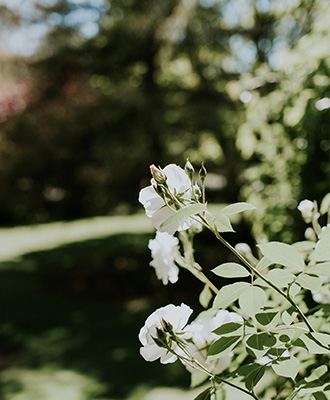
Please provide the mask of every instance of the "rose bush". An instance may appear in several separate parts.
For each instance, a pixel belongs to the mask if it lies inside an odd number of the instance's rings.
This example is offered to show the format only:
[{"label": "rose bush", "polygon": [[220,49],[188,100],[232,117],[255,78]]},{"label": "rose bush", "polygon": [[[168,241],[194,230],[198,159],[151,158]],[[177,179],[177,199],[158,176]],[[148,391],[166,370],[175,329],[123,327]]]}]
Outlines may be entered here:
[{"label": "rose bush", "polygon": [[[291,244],[277,242],[265,242],[252,249],[246,243],[239,243],[234,247],[224,239],[222,232],[233,232],[230,217],[235,214],[254,209],[253,205],[246,203],[236,203],[225,207],[215,215],[209,211],[205,196],[205,183],[206,172],[203,166],[199,173],[200,188],[193,180],[196,175],[191,164],[187,162],[185,170],[173,164],[162,169],[151,166],[151,186],[141,190],[139,199],[158,231],[155,238],[148,243],[152,254],[151,266],[155,268],[157,277],[165,284],[177,282],[179,268],[186,268],[205,285],[202,292],[198,294],[201,305],[206,309],[188,324],[188,320],[193,311],[186,305],[177,306],[169,305],[153,312],[138,335],[142,345],[141,354],[148,362],[160,358],[161,363],[175,362],[178,358],[192,375],[192,385],[199,385],[208,378],[210,385],[195,400],[215,399],[218,394],[224,399],[226,394],[224,386],[229,385],[255,399],[299,400],[322,400],[330,398],[329,369],[330,345],[330,283],[330,193],[325,196],[319,208],[316,201],[302,200],[298,206],[303,218],[309,225],[305,232],[306,240]],[[210,230],[222,245],[226,246],[237,257],[237,262],[229,262],[216,266],[213,270],[213,280],[194,259],[193,238],[202,228]],[[216,284],[217,276],[231,279],[230,283],[218,288]]]}]

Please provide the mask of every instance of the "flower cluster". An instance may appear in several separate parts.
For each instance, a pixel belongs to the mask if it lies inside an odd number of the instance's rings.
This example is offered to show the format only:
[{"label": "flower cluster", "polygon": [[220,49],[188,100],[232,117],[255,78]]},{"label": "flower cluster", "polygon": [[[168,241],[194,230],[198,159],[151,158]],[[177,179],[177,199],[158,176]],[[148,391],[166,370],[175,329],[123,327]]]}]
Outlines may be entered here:
[{"label": "flower cluster", "polygon": [[215,360],[207,361],[207,351],[209,347],[218,337],[212,331],[226,323],[242,321],[242,317],[235,313],[225,310],[221,310],[215,313],[206,312],[202,314],[192,323],[187,325],[188,320],[194,310],[182,303],[180,306],[168,305],[157,310],[149,316],[140,332],[139,336],[140,342],[144,345],[140,349],[140,353],[146,361],[154,361],[159,358],[161,363],[165,364],[175,362],[178,356],[189,372],[194,373],[201,370],[203,368],[215,374],[219,374],[229,366],[232,357],[232,353],[226,355]]},{"label": "flower cluster", "polygon": [[[294,380],[293,385],[284,384],[276,399],[300,398],[304,390],[318,390],[320,399],[328,389],[326,375],[329,371],[325,364],[320,365],[330,354],[330,322],[325,304],[329,303],[330,295],[329,251],[330,225],[321,226],[326,219],[330,222],[330,193],[323,199],[319,209],[316,201],[304,200],[297,206],[304,220],[310,225],[305,233],[306,240],[293,245],[277,242],[258,243],[258,252],[254,250],[246,243],[237,243],[234,247],[222,237],[222,232],[234,232],[229,216],[256,208],[251,204],[239,202],[226,206],[214,215],[209,211],[205,198],[205,184],[206,171],[203,166],[198,176],[202,185],[200,190],[193,181],[194,169],[188,161],[184,170],[173,163],[163,169],[151,166],[151,185],[140,191],[139,199],[157,229],[155,238],[148,241],[152,259],[150,264],[164,285],[177,282],[180,267],[189,271],[204,284],[199,297],[200,304],[205,310],[189,323],[193,310],[185,304],[178,306],[171,304],[158,309],[148,317],[139,334],[141,344],[140,353],[146,361],[160,360],[162,364],[173,363],[178,359],[191,374],[193,384],[199,384],[209,377],[212,385],[196,398],[207,399],[215,397],[223,384],[227,384],[257,400],[258,383],[265,373],[279,382],[285,382],[284,378]],[[223,263],[212,269],[212,273],[222,278],[235,278],[234,283],[224,284],[219,290],[195,260],[193,240],[202,226],[212,232],[218,240],[230,250],[237,260]],[[308,309],[305,299],[308,295],[308,301],[316,302],[315,313],[311,310],[307,318],[303,310]],[[267,393],[267,387],[261,398],[273,397],[273,393]],[[288,396],[294,385],[296,390]],[[257,252],[263,256],[257,260]],[[244,382],[244,388],[236,382]]]},{"label": "flower cluster", "polygon": [[186,172],[180,167],[174,164],[170,164],[162,170],[153,166],[150,167],[153,178],[151,180],[151,185],[141,190],[139,196],[140,203],[144,206],[147,216],[151,218],[155,227],[158,231],[173,234],[177,231],[181,231],[185,230],[197,224],[191,217],[186,217],[163,226],[162,225],[168,218],[175,214],[176,211],[186,205],[190,204],[196,200],[196,190],[198,193],[198,187],[192,183]]}]

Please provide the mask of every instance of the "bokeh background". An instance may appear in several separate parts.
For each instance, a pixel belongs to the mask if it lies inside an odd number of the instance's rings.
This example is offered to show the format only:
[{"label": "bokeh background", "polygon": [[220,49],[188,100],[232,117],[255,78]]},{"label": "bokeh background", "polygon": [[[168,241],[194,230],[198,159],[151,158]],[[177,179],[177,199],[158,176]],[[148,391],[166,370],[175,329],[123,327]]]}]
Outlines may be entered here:
[{"label": "bokeh background", "polygon": [[[182,270],[178,284],[162,287],[149,266],[148,240],[155,234],[137,199],[139,190],[149,184],[149,165],[184,164],[187,158],[199,169],[203,161],[207,169],[207,197],[210,203],[223,204],[246,200],[257,207],[256,213],[235,222],[236,235],[227,234],[231,243],[271,240],[302,240],[305,226],[297,210],[298,202],[306,198],[320,201],[330,188],[329,127],[330,91],[330,8],[327,0],[0,0],[0,224],[0,370],[0,397],[4,400],[145,400],[193,398],[188,391],[189,376],[181,365],[148,364],[139,355],[137,334],[146,317],[157,307],[184,302],[200,312],[195,296],[203,287]],[[208,271],[231,257],[204,232],[197,240],[196,258]]]}]

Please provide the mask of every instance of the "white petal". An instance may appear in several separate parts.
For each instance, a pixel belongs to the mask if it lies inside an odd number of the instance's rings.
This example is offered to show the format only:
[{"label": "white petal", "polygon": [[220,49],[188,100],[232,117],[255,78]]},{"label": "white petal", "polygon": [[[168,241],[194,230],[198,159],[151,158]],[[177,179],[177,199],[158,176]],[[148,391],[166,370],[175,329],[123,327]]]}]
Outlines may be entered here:
[{"label": "white petal", "polygon": [[152,186],[148,186],[140,191],[139,196],[139,202],[144,206],[146,213],[147,217],[152,217],[155,211],[162,207],[165,203],[164,202],[158,194],[157,194]]}]

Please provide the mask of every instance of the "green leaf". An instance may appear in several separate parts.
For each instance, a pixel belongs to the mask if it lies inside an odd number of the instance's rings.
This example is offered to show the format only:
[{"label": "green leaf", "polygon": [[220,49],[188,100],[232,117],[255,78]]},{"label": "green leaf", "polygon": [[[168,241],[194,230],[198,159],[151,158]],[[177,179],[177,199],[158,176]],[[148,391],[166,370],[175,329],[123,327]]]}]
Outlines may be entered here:
[{"label": "green leaf", "polygon": [[322,215],[328,212],[330,212],[330,192],[326,194],[321,203],[320,208],[320,214]]},{"label": "green leaf", "polygon": [[291,324],[296,318],[298,314],[295,312],[293,307],[291,307],[287,310],[283,311],[282,315],[282,319],[283,323],[287,326],[291,325]]},{"label": "green leaf", "polygon": [[263,366],[259,366],[259,368],[252,371],[246,376],[245,383],[246,388],[250,391],[254,388],[261,379],[263,376],[265,372],[265,368]]},{"label": "green leaf", "polygon": [[284,243],[278,242],[271,242],[267,243],[258,245],[263,255],[270,259],[273,263],[282,265],[294,270],[295,271],[302,271],[305,269],[305,265],[303,257],[294,247]]},{"label": "green leaf", "polygon": [[207,284],[206,284],[203,289],[201,293],[200,292],[199,300],[200,304],[205,308],[207,308],[212,298],[212,292]]},{"label": "green leaf", "polygon": [[208,356],[218,356],[216,357],[211,357],[213,358],[217,358],[226,354],[230,353],[234,346],[240,342],[242,338],[242,336],[230,336],[228,337],[222,337],[213,343],[209,348],[208,352]]},{"label": "green leaf", "polygon": [[246,342],[248,346],[254,349],[258,350],[262,350],[267,347],[270,348],[276,344],[276,339],[274,336],[269,334],[265,332],[261,332],[263,333],[258,333],[250,336]]},{"label": "green leaf", "polygon": [[[311,334],[304,334],[300,336],[300,340],[302,341],[309,352],[309,353],[314,354],[329,354],[330,350],[323,347],[318,344],[311,338]],[[315,336],[314,336],[317,340],[319,338]]]},{"label": "green leaf", "polygon": [[323,276],[330,276],[330,263],[320,263],[308,268],[306,272],[312,274],[317,274]]},{"label": "green leaf", "polygon": [[298,359],[293,356],[290,357],[290,358],[282,360],[272,363],[272,368],[277,375],[290,378],[294,380],[299,371],[300,367],[300,363]]},{"label": "green leaf", "polygon": [[261,325],[266,326],[270,325],[274,328],[277,324],[279,320],[280,314],[278,311],[269,311],[267,312],[257,313],[255,316],[257,320]]},{"label": "green leaf", "polygon": [[239,297],[239,305],[242,311],[249,316],[255,315],[265,304],[267,297],[263,289],[255,286],[249,286]]},{"label": "green leaf", "polygon": [[266,276],[268,280],[269,280],[277,286],[281,288],[286,287],[291,283],[294,279],[295,278],[293,274],[286,270],[278,268],[275,268],[268,272]]},{"label": "green leaf", "polygon": [[255,209],[257,208],[248,203],[244,202],[238,202],[225,207],[221,210],[221,213],[225,215],[230,215],[239,213],[245,211]]},{"label": "green leaf", "polygon": [[299,388],[295,390],[285,399],[288,400],[294,400],[296,396],[299,392],[300,390],[300,388]]},{"label": "green leaf", "polygon": [[326,227],[321,233],[320,239],[316,245],[315,250],[312,254],[311,259],[315,261],[330,261],[330,245],[329,247],[330,239],[330,227]]},{"label": "green leaf", "polygon": [[295,243],[291,245],[300,252],[308,252],[314,249],[315,247],[315,242],[311,241],[300,241]]},{"label": "green leaf", "polygon": [[193,388],[198,386],[202,384],[204,381],[210,377],[205,373],[201,372],[193,372],[195,373],[191,373],[191,380],[190,387]]},{"label": "green leaf", "polygon": [[212,388],[208,388],[202,392],[196,397],[195,398],[194,400],[210,400],[211,398],[211,392]]},{"label": "green leaf", "polygon": [[245,376],[252,372],[260,369],[260,364],[252,363],[248,363],[237,368],[233,373],[234,374],[241,376]]},{"label": "green leaf", "polygon": [[318,391],[320,392],[316,392],[312,394],[315,399],[316,400],[329,400],[327,396],[322,392]]},{"label": "green leaf", "polygon": [[307,382],[311,382],[317,380],[321,377],[326,373],[327,373],[328,369],[326,365],[321,365],[313,371],[312,372],[309,376],[305,378],[306,383]]},{"label": "green leaf", "polygon": [[235,232],[228,217],[227,216],[220,213],[221,214],[218,214],[210,221],[216,228],[220,233],[223,232]]},{"label": "green leaf", "polygon": [[279,357],[286,351],[288,350],[285,348],[280,348],[272,347],[274,348],[270,348],[267,352],[267,354],[272,356]]},{"label": "green leaf", "polygon": [[220,308],[224,309],[226,308],[239,298],[240,295],[250,286],[248,283],[244,282],[235,282],[235,283],[227,285],[222,287],[216,296],[213,303],[213,307],[216,308]]},{"label": "green leaf", "polygon": [[300,285],[302,287],[309,290],[313,290],[318,291],[322,284],[322,282],[319,276],[315,275],[311,275],[306,273],[303,273],[297,278],[296,283]]},{"label": "green leaf", "polygon": [[[325,346],[326,346],[330,346],[330,334],[325,333],[313,332],[309,334],[312,336]],[[330,347],[329,347],[329,351],[330,351]]]},{"label": "green leaf", "polygon": [[213,332],[218,335],[226,335],[226,334],[235,332],[243,326],[243,324],[242,323],[234,322],[230,322],[224,324],[212,331]]},{"label": "green leaf", "polygon": [[272,264],[274,263],[271,261],[266,257],[262,257],[259,261],[256,266],[256,269],[259,271],[261,271],[267,268]]},{"label": "green leaf", "polygon": [[185,217],[189,217],[193,215],[201,213],[205,211],[206,211],[206,205],[204,204],[192,204],[182,208],[177,211],[172,215],[165,220],[161,225],[161,227],[165,226],[169,224],[177,221]]},{"label": "green leaf", "polygon": [[233,262],[228,262],[230,263],[225,263],[218,266],[212,270],[212,272],[219,276],[227,278],[233,278],[246,277],[250,275],[249,271],[241,265]]}]

